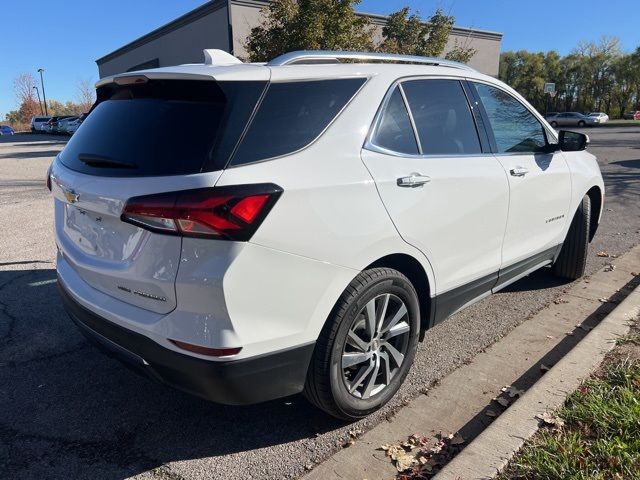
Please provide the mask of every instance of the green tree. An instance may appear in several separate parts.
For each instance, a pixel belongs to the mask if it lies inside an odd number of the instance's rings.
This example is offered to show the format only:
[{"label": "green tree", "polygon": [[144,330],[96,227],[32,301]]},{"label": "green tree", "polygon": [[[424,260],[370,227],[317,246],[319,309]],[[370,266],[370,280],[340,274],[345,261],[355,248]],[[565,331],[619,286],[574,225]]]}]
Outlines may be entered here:
[{"label": "green tree", "polygon": [[311,50],[373,50],[373,38],[372,29],[365,17],[357,16],[353,8],[361,0],[274,0],[265,9],[265,19],[261,25],[252,29],[246,43],[250,61],[266,61],[289,51],[310,49]]},{"label": "green tree", "polygon": [[[367,18],[356,14],[354,8],[361,0],[274,0],[265,9],[265,19],[261,25],[252,29],[245,45],[251,61],[265,61],[287,52],[297,50],[351,50],[368,51],[377,50],[383,52],[438,57],[444,54],[454,22],[454,17],[445,15],[440,8],[424,22],[418,12],[412,13],[408,7],[391,14],[382,32],[382,40],[378,46],[374,45],[374,30]],[[446,54],[446,58],[467,63],[477,51],[467,45],[456,41]]]},{"label": "green tree", "polygon": [[[383,40],[378,49],[384,52],[435,57],[441,57],[446,47],[455,20],[453,16],[446,16],[441,9],[437,9],[434,14],[424,22],[418,12],[411,12],[410,8],[406,7],[396,12],[391,14],[382,30]],[[447,53],[446,58],[465,62],[469,61],[476,51],[474,49],[456,42],[451,50]]]},{"label": "green tree", "polygon": [[[500,79],[517,89],[541,112],[547,108],[547,101],[550,110],[569,111],[606,111],[611,117],[622,116],[627,108],[634,108],[640,99],[640,47],[633,54],[622,54],[619,41],[616,37],[603,37],[599,42],[582,42],[568,55],[561,57],[557,52],[535,53],[524,51],[514,52],[510,51],[501,53],[499,75]],[[542,85],[546,82],[556,83],[556,97],[552,99],[542,93]]]}]

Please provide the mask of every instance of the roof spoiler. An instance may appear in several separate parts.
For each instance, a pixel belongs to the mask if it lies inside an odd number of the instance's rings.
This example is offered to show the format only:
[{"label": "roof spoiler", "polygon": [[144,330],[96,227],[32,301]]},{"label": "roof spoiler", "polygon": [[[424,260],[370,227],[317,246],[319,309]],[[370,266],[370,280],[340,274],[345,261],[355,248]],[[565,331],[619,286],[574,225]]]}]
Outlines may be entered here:
[{"label": "roof spoiler", "polygon": [[210,65],[228,65],[239,64],[244,63],[234,56],[227,52],[223,50],[219,49],[204,49],[203,51],[205,60],[203,64]]}]

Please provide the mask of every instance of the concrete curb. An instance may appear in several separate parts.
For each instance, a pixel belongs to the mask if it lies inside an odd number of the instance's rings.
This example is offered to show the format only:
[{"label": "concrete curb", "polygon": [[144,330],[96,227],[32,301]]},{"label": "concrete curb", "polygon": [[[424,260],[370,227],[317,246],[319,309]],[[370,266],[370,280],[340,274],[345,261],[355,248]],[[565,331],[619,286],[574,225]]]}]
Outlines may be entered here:
[{"label": "concrete curb", "polygon": [[583,380],[591,374],[600,364],[606,355],[615,345],[614,339],[628,333],[630,321],[640,314],[640,285],[608,315],[579,343],[535,384],[515,403],[501,415],[458,455],[436,475],[435,480],[448,480],[487,479],[494,478],[507,464],[512,457],[540,427],[536,415],[558,408],[564,403],[567,395],[577,389]]}]

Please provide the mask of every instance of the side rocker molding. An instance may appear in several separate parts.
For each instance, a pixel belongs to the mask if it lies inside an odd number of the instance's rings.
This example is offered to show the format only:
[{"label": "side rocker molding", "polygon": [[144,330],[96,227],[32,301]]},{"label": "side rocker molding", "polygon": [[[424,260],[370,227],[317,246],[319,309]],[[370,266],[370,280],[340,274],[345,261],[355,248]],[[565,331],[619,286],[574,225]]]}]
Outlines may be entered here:
[{"label": "side rocker molding", "polygon": [[431,309],[430,328],[443,321],[452,315],[496,291],[507,286],[523,277],[544,266],[553,263],[560,251],[562,245],[560,244],[509,266],[503,268],[499,271],[485,276],[463,285],[434,296],[434,308]]}]

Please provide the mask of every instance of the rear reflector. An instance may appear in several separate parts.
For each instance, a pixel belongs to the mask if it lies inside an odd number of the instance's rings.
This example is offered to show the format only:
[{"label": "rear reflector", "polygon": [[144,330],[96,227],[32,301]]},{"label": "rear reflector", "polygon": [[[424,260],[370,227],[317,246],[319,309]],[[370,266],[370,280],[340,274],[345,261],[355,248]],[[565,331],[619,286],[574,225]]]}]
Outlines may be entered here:
[{"label": "rear reflector", "polygon": [[225,357],[235,355],[241,351],[243,347],[231,348],[211,348],[198,345],[195,345],[180,341],[176,340],[169,339],[169,341],[180,348],[191,352],[196,353],[203,355],[218,357]]},{"label": "rear reflector", "polygon": [[250,239],[281,195],[283,189],[273,184],[252,184],[198,189],[158,194],[131,198],[126,203],[121,216],[121,220],[159,233],[240,241],[246,241]]}]

